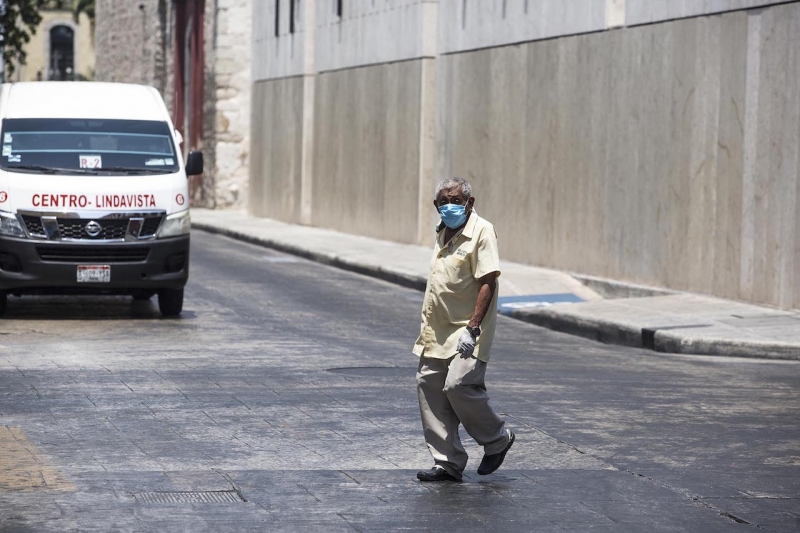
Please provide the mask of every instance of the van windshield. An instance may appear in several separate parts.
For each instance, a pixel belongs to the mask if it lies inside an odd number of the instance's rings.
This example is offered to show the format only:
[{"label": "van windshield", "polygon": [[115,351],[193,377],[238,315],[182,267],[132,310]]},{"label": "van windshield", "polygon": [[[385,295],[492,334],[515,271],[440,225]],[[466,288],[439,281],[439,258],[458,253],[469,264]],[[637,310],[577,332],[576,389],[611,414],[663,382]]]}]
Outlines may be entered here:
[{"label": "van windshield", "polygon": [[4,119],[2,125],[2,155],[0,159],[0,168],[8,171],[25,172],[68,172],[96,174],[164,174],[178,172],[179,166],[168,123],[159,121],[78,119]]}]

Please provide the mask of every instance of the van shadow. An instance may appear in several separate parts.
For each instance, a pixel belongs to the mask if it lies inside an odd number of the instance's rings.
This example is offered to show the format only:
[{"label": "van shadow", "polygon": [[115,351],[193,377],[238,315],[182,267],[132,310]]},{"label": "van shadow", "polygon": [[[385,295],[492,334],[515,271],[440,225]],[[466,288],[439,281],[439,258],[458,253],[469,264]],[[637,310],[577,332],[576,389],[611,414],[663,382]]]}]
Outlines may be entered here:
[{"label": "van shadow", "polygon": [[138,301],[129,296],[74,295],[70,296],[26,296],[16,297],[9,295],[6,312],[0,320],[163,320],[184,320],[197,318],[196,312],[184,310],[179,317],[162,317],[155,296],[148,300]]}]

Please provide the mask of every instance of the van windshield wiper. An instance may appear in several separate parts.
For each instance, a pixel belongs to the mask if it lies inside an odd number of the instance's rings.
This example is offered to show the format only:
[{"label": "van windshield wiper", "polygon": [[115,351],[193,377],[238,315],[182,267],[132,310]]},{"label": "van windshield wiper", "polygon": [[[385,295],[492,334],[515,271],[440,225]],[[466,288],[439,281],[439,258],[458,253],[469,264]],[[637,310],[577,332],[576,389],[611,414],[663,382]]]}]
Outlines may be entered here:
[{"label": "van windshield wiper", "polygon": [[147,168],[137,167],[122,167],[116,166],[114,167],[105,167],[94,169],[100,172],[107,171],[112,172],[116,172],[134,174],[164,174],[173,173],[174,171],[166,169]]},{"label": "van windshield wiper", "polygon": [[15,165],[5,167],[5,170],[10,171],[16,171],[20,170],[23,171],[38,172],[50,174],[61,173],[86,174],[97,174],[93,169],[75,169],[37,165]]}]

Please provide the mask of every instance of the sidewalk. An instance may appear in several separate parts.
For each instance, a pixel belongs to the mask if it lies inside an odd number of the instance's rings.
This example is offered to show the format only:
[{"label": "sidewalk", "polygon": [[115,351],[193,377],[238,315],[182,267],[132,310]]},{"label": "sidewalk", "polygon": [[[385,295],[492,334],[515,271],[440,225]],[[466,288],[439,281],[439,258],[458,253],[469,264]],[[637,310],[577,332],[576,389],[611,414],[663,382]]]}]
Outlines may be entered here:
[{"label": "sidewalk", "polygon": [[[673,292],[610,282],[596,278],[580,276],[583,282],[564,272],[507,262],[501,260],[502,271],[499,298],[500,313],[544,327],[609,343],[647,348],[662,352],[800,360],[800,312],[765,307],[689,293]],[[424,291],[432,249],[426,247],[400,244],[318,228],[288,224],[268,219],[253,217],[242,211],[222,211],[192,209],[193,227],[298,255],[323,263],[379,278]],[[629,297],[604,298],[590,286],[610,296],[620,295]]]}]

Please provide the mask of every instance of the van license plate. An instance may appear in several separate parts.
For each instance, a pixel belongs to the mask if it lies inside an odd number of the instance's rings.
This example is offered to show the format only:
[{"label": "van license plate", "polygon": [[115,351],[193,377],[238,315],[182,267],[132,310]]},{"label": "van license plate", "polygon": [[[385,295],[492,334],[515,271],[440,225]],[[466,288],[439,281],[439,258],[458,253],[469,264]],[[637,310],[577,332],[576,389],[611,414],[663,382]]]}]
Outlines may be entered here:
[{"label": "van license plate", "polygon": [[106,283],[110,282],[111,269],[110,265],[77,265],[77,282],[82,283],[82,282],[95,283]]}]

